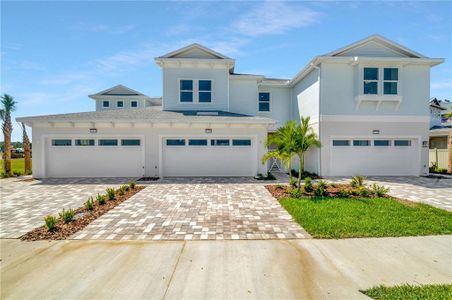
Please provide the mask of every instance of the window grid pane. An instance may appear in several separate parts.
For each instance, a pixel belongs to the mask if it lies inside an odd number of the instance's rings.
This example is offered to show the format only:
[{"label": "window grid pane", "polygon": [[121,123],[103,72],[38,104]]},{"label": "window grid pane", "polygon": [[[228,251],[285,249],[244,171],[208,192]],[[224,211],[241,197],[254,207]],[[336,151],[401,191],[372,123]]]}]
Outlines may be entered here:
[{"label": "window grid pane", "polygon": [[378,68],[364,68],[364,80],[378,80]]},{"label": "window grid pane", "polygon": [[123,107],[123,101],[118,101],[117,103],[117,107]]},{"label": "window grid pane", "polygon": [[118,141],[115,139],[101,139],[98,141],[98,145],[101,146],[116,146],[118,145]]},{"label": "window grid pane", "polygon": [[207,139],[190,139],[189,142],[189,146],[207,146],[208,144],[208,143]]},{"label": "window grid pane", "polygon": [[75,141],[75,145],[78,146],[94,146],[95,144],[95,140],[93,139],[76,139]]},{"label": "window grid pane", "polygon": [[199,102],[205,102],[203,103],[208,102],[206,103],[210,102],[211,102],[211,92],[207,92],[203,91],[204,92],[199,92]]},{"label": "window grid pane", "polygon": [[374,146],[390,146],[391,144],[392,143],[388,140],[374,140]]},{"label": "window grid pane", "polygon": [[131,103],[131,107],[137,107],[137,101],[132,101]]},{"label": "window grid pane", "polygon": [[199,91],[211,91],[212,89],[211,84],[211,80],[199,80],[199,84],[198,82],[199,87]]},{"label": "window grid pane", "polygon": [[71,146],[72,144],[72,140],[70,139],[53,139],[52,142],[52,146]]},{"label": "window grid pane", "polygon": [[384,94],[391,95],[396,95],[397,93],[397,82],[384,82]]},{"label": "window grid pane", "polygon": [[193,92],[183,92],[185,91],[181,92],[180,99],[181,102],[192,102],[193,100]]},{"label": "window grid pane", "polygon": [[235,146],[251,146],[251,140],[247,139],[233,139],[232,141],[232,145]]},{"label": "window grid pane", "polygon": [[394,142],[394,146],[411,146],[411,140],[395,140]]},{"label": "window grid pane", "polygon": [[121,145],[124,146],[140,146],[140,140],[138,139],[124,139],[122,140],[121,141]]},{"label": "window grid pane", "polygon": [[262,92],[260,93],[259,94],[259,102],[269,102],[270,100],[270,93],[266,92]]},{"label": "window grid pane", "polygon": [[398,79],[398,69],[396,68],[384,68],[384,80],[390,80],[397,81]]},{"label": "window grid pane", "polygon": [[103,107],[109,107],[109,103],[110,105],[109,101],[103,101]]},{"label": "window grid pane", "polygon": [[370,141],[368,140],[353,140],[353,146],[370,146]]},{"label": "window grid pane", "polygon": [[270,104],[268,103],[259,103],[259,111],[262,112],[269,112],[270,110]]},{"label": "window grid pane", "polygon": [[364,85],[364,94],[377,94],[378,92],[378,82],[366,82],[365,80]]},{"label": "window grid pane", "polygon": [[180,90],[191,91],[193,90],[193,80],[181,80],[180,83]]},{"label": "window grid pane", "polygon": [[348,146],[350,145],[350,141],[348,140],[333,140],[333,146]]},{"label": "window grid pane", "polygon": [[167,139],[166,141],[166,145],[169,146],[185,146],[185,139]]},{"label": "window grid pane", "polygon": [[230,142],[228,139],[214,139],[212,140],[211,141],[211,145],[214,146],[229,146]]}]

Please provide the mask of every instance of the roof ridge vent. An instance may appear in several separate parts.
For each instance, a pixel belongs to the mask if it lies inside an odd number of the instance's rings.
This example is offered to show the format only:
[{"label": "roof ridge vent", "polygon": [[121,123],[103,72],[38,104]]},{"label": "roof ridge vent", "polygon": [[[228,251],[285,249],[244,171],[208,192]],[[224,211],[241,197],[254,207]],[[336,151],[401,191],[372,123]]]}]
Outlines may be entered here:
[{"label": "roof ridge vent", "polygon": [[216,111],[200,111],[196,113],[198,116],[217,116],[220,114]]}]

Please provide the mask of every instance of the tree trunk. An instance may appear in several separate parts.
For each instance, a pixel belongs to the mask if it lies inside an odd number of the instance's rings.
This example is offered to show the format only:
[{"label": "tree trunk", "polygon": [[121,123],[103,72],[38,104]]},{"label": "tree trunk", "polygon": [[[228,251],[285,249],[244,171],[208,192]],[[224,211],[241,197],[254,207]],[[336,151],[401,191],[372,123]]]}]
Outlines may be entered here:
[{"label": "tree trunk", "polygon": [[303,155],[298,155],[299,159],[299,166],[298,183],[298,189],[302,188],[301,187],[301,180],[302,172],[304,168],[303,167],[304,162],[303,161]]},{"label": "tree trunk", "polygon": [[11,132],[12,130],[11,117],[7,112],[4,118],[3,128],[4,140],[4,171],[6,176],[8,177],[12,175],[11,172]]},{"label": "tree trunk", "polygon": [[448,141],[448,172],[451,173],[452,173],[452,128],[449,134]]},{"label": "tree trunk", "polygon": [[22,123],[23,135],[23,141],[24,153],[25,169],[25,173],[23,174],[27,175],[31,174],[31,154],[30,143],[29,138],[27,134],[25,125],[26,124]]}]

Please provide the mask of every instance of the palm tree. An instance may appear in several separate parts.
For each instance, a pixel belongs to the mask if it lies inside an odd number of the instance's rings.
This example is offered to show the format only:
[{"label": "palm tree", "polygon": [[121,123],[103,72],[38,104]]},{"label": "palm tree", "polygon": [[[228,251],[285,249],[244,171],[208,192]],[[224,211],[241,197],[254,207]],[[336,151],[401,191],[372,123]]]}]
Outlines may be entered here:
[{"label": "palm tree", "polygon": [[266,147],[272,145],[276,146],[276,149],[268,152],[263,156],[262,161],[263,164],[271,158],[275,158],[280,160],[283,164],[285,168],[289,170],[290,179],[292,179],[291,165],[291,161],[295,153],[295,137],[296,121],[289,121],[283,126],[279,128],[272,134],[268,136],[266,143]]},{"label": "palm tree", "polygon": [[310,147],[320,147],[321,145],[316,133],[312,129],[309,125],[310,117],[303,118],[302,116],[301,122],[297,127],[295,133],[295,152],[299,160],[298,184],[298,188],[300,188],[301,180],[301,176],[304,169],[304,155]]},{"label": "palm tree", "polygon": [[4,151],[3,155],[4,161],[4,170],[6,176],[11,176],[11,136],[13,128],[12,129],[11,114],[15,109],[16,103],[13,98],[13,97],[5,93],[1,98],[2,107],[0,110],[0,117],[3,122],[2,127],[3,132],[4,136]]},{"label": "palm tree", "polygon": [[31,154],[30,143],[29,138],[27,134],[25,124],[23,123],[21,123],[22,127],[23,137],[24,157],[25,169],[25,173],[23,174],[27,175],[31,174]]}]

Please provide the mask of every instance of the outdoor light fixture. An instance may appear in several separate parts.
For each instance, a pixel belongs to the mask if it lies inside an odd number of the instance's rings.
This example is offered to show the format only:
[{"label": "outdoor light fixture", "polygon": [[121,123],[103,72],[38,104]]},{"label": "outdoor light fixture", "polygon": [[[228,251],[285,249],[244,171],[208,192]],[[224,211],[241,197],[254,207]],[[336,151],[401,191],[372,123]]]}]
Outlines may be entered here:
[{"label": "outdoor light fixture", "polygon": [[210,128],[206,128],[205,131],[205,133],[210,134],[212,133],[212,129]]},{"label": "outdoor light fixture", "polygon": [[90,128],[89,131],[91,133],[97,133],[97,128]]},{"label": "outdoor light fixture", "polygon": [[380,130],[374,129],[376,130],[372,130],[372,133],[375,134],[380,134]]}]

